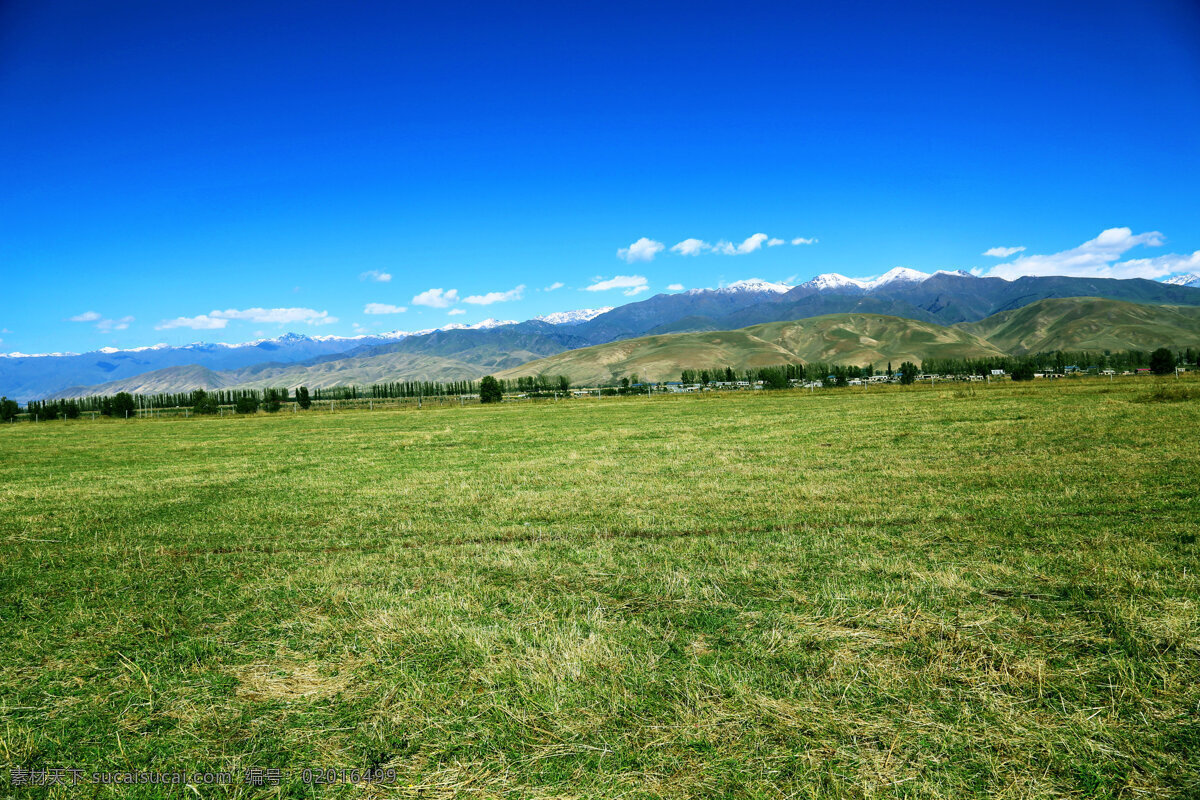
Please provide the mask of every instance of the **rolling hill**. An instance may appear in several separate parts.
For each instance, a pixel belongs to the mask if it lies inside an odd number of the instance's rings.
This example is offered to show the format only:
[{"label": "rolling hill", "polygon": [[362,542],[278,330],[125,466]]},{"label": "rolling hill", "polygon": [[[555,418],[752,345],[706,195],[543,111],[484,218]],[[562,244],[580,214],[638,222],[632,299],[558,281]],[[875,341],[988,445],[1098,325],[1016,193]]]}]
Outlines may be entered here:
[{"label": "rolling hill", "polygon": [[707,368],[727,365],[742,368],[783,364],[820,362],[863,365],[929,358],[981,357],[1004,355],[999,349],[969,332],[917,320],[870,314],[840,314],[786,322],[773,322],[737,330],[665,334],[626,340],[565,352],[498,373],[496,377],[511,378],[542,373],[567,376],[576,384],[605,383],[635,374],[643,379],[656,381],[677,379],[682,368]]},{"label": "rolling hill", "polygon": [[960,323],[955,327],[985,339],[1003,351],[1014,355],[1059,350],[1119,351],[1136,349],[1147,350],[1162,346],[1184,347],[1200,344],[1200,306],[1148,305],[1098,298],[1082,298],[1046,299],[1015,309],[998,313],[978,322]]}]

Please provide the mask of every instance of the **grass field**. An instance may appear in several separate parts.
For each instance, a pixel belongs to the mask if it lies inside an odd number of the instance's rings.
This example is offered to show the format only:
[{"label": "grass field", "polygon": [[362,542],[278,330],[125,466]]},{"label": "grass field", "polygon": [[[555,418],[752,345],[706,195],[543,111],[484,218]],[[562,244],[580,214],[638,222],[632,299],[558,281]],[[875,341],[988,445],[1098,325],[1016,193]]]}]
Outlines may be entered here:
[{"label": "grass field", "polygon": [[[1151,380],[664,397],[402,411],[12,425],[0,429],[0,776],[14,796],[691,797],[1176,797],[1200,795],[1200,399],[1148,403]],[[11,789],[7,782],[12,767],[108,770],[294,769],[279,787],[161,788]],[[302,767],[391,767],[397,784],[306,786]]]}]

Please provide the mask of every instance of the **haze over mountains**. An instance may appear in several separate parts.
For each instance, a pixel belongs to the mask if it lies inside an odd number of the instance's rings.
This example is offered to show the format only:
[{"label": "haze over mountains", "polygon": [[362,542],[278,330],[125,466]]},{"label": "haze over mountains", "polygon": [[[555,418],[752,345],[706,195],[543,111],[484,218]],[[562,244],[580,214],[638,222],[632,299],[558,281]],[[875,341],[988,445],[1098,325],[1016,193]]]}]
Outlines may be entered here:
[{"label": "haze over mountains", "polygon": [[[828,273],[796,286],[757,280],[741,281],[725,287],[659,295],[619,307],[552,314],[524,322],[488,320],[473,326],[451,325],[435,331],[398,331],[366,337],[311,337],[293,334],[236,345],[198,343],[181,347],[166,346],[76,354],[0,357],[0,391],[19,400],[125,391],[181,391],[204,388],[308,385],[312,387],[394,380],[459,380],[491,373],[518,374],[518,367],[567,351],[647,336],[708,331],[734,332],[749,326],[847,314],[854,316],[861,335],[878,343],[844,357],[815,356],[822,334],[803,325],[792,332],[792,344],[780,345],[782,331],[749,334],[805,360],[869,361],[902,351],[914,358],[923,357],[910,346],[918,328],[873,321],[870,314],[935,325],[925,333],[961,323],[980,323],[981,327],[960,326],[951,334],[940,333],[925,343],[1014,353],[1059,347],[1117,349],[1174,343],[1198,324],[1189,307],[1200,307],[1200,277],[1182,276],[1167,282],[1059,277],[981,278],[962,272],[923,273],[899,267],[871,281]],[[1123,306],[1079,303],[1041,305],[1027,317],[1011,313],[1046,299],[1095,298],[1124,301]],[[795,343],[800,330],[816,338],[802,347]],[[1148,311],[1125,308],[1129,304],[1153,304]],[[1173,306],[1171,311],[1155,311],[1152,306]],[[1154,337],[1176,337],[1156,344]]]}]

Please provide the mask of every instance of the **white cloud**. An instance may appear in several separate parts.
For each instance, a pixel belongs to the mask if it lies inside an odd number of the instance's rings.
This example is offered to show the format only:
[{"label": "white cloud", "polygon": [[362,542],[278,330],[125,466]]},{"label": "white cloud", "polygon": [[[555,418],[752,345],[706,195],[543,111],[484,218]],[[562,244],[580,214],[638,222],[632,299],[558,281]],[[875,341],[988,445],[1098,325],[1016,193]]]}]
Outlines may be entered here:
[{"label": "white cloud", "polygon": [[311,325],[322,325],[336,323],[339,318],[329,315],[327,311],[318,311],[306,308],[284,308],[266,309],[257,307],[243,310],[238,309],[216,310],[194,317],[179,317],[173,320],[165,320],[154,328],[160,330],[185,327],[200,330],[224,329],[231,320],[281,324],[303,323]]},{"label": "white cloud", "polygon": [[359,280],[368,280],[376,282],[390,282],[393,276],[389,273],[377,270],[370,270],[359,274]]},{"label": "white cloud", "polygon": [[1125,272],[1128,277],[1139,277],[1152,279],[1165,277],[1180,272],[1185,272],[1200,269],[1200,249],[1189,255],[1183,254],[1169,254],[1153,258],[1131,259],[1114,265]]},{"label": "white cloud", "polygon": [[725,255],[735,255],[746,254],[759,250],[769,237],[764,233],[756,233],[747,238],[739,244],[735,245],[730,242],[722,240],[713,247],[714,251]]},{"label": "white cloud", "polygon": [[[759,250],[764,246],[773,247],[785,244],[783,239],[769,237],[764,233],[755,233],[744,240],[739,244],[724,240],[718,241],[715,245],[697,238],[688,238],[671,247],[671,251],[680,255],[689,256],[694,256],[706,253],[713,253],[723,255],[739,255],[746,254]],[[816,240],[793,240],[793,243],[810,243]]]},{"label": "white cloud", "polygon": [[815,238],[796,237],[791,240],[791,245],[808,245],[817,243],[819,240]]},{"label": "white cloud", "polygon": [[466,313],[466,310],[461,308],[454,308],[449,311],[448,315],[452,316],[457,315],[461,315]]},{"label": "white cloud", "polygon": [[664,244],[646,237],[642,237],[628,247],[618,249],[617,256],[629,263],[640,261],[652,261],[654,256],[665,248]]},{"label": "white cloud", "polygon": [[203,314],[195,317],[179,317],[173,320],[166,320],[155,326],[155,330],[165,330],[177,328],[190,328],[196,330],[208,330],[223,329],[228,325],[228,320],[221,318],[215,318]]},{"label": "white cloud", "polygon": [[374,302],[366,304],[363,313],[373,315],[404,313],[408,310],[407,307]]},{"label": "white cloud", "polygon": [[647,279],[642,276],[629,276],[617,275],[611,279],[605,280],[598,280],[586,288],[587,291],[605,291],[615,289],[623,289],[624,296],[633,296],[649,289]]},{"label": "white cloud", "polygon": [[117,330],[126,330],[135,318],[131,316],[127,316],[117,319],[104,318],[103,315],[95,311],[88,311],[69,318],[70,321],[77,322],[96,322],[95,328],[103,333],[107,333]]},{"label": "white cloud", "polygon": [[683,291],[685,287],[682,284],[676,283],[667,286],[667,291]]},{"label": "white cloud", "polygon": [[463,302],[476,305],[488,305],[499,302],[506,302],[521,299],[526,285],[519,285],[513,289],[503,292],[490,292],[483,295],[476,295],[463,298]]},{"label": "white cloud", "polygon": [[1189,254],[1166,254],[1161,256],[1120,261],[1120,257],[1137,246],[1158,247],[1164,244],[1163,234],[1153,231],[1134,235],[1129,227],[1105,229],[1097,237],[1069,250],[1047,255],[1034,254],[1021,256],[1009,262],[992,267],[986,274],[991,277],[1013,279],[1023,276],[1045,276],[1056,275],[1076,277],[1111,278],[1138,278],[1155,279],[1200,265],[1200,250]]},{"label": "white cloud", "polygon": [[446,308],[459,301],[457,289],[444,290],[440,288],[432,288],[413,297],[412,304],[436,308]]},{"label": "white cloud", "polygon": [[106,333],[116,330],[126,330],[135,318],[132,316],[126,316],[119,319],[103,319],[96,323],[96,328],[100,331]]},{"label": "white cloud", "polygon": [[981,255],[998,258],[1006,258],[1027,249],[1023,246],[1017,247],[993,247],[983,252]]},{"label": "white cloud", "polygon": [[688,238],[678,243],[671,248],[671,251],[686,256],[694,256],[711,249],[713,247],[708,243],[696,238]]},{"label": "white cloud", "polygon": [[545,287],[543,291],[550,292],[564,287],[566,285],[564,283],[556,281],[549,286]]},{"label": "white cloud", "polygon": [[267,309],[256,307],[244,310],[232,309],[222,311],[216,310],[209,313],[209,317],[264,323],[284,324],[301,323],[313,325],[320,325],[336,323],[338,319],[329,315],[327,311],[318,311],[307,308],[281,308]]}]

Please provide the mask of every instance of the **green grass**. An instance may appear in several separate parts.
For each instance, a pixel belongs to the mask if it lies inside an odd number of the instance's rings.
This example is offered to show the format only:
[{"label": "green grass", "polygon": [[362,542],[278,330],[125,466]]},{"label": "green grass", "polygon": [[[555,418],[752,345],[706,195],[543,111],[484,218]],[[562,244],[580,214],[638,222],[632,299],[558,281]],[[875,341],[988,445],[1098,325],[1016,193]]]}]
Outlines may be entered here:
[{"label": "green grass", "polygon": [[390,766],[400,775],[396,787],[304,787],[296,774],[277,789],[66,789],[56,796],[735,797],[1181,797],[1200,793],[1199,402],[1143,403],[1148,379],[1012,384],[670,397],[397,411],[4,426],[0,431],[0,766],[173,770]]}]

